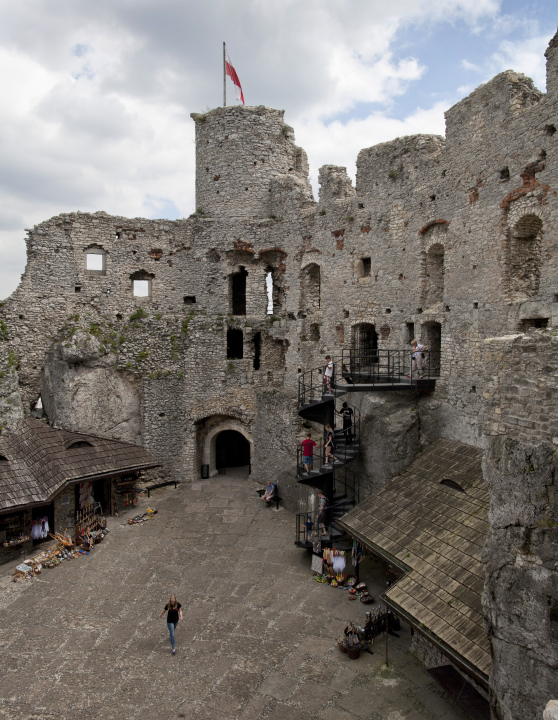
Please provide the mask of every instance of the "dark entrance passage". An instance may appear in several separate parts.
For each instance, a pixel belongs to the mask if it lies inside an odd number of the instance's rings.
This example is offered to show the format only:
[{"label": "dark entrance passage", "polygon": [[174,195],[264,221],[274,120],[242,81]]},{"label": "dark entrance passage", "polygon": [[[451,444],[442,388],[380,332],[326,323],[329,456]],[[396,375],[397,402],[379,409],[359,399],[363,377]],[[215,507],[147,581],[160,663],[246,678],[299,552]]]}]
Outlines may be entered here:
[{"label": "dark entrance passage", "polygon": [[220,473],[224,473],[227,468],[246,467],[250,468],[250,442],[240,433],[233,430],[224,430],[216,437],[216,468]]}]

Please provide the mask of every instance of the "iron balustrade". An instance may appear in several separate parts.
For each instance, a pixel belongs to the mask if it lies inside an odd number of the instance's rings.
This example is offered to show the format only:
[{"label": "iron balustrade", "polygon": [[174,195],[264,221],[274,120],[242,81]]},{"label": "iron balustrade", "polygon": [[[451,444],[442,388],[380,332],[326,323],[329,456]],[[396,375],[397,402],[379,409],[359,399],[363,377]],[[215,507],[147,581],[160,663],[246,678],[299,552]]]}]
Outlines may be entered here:
[{"label": "iron balustrade", "polygon": [[351,384],[384,385],[411,385],[418,380],[438,378],[440,374],[441,352],[426,349],[421,352],[413,350],[405,349],[381,349],[369,350],[364,352],[353,349],[342,350],[341,361],[337,360],[336,377],[342,376],[345,381]]},{"label": "iron balustrade", "polygon": [[327,438],[327,432],[324,427],[324,437],[313,450],[313,464],[308,475],[303,462],[303,449],[300,444],[297,449],[297,477],[318,477],[320,473],[335,471],[340,466],[352,461],[358,452],[360,437],[360,413],[355,406],[347,405],[353,411],[351,428],[334,428],[334,446],[331,456],[331,462],[327,464],[325,445]]}]

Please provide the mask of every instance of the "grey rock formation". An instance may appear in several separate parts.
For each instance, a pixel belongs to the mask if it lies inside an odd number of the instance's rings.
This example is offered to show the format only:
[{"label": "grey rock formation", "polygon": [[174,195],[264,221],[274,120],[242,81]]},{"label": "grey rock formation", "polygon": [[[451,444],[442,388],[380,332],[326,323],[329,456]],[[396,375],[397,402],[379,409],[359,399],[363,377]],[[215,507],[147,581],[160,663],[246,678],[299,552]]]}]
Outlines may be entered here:
[{"label": "grey rock formation", "polygon": [[49,352],[46,360],[41,391],[44,407],[49,421],[59,426],[85,432],[91,432],[141,444],[140,403],[140,384],[132,373],[115,369],[116,356],[102,349],[101,342],[97,337],[83,331],[77,331],[68,339],[54,345]]}]

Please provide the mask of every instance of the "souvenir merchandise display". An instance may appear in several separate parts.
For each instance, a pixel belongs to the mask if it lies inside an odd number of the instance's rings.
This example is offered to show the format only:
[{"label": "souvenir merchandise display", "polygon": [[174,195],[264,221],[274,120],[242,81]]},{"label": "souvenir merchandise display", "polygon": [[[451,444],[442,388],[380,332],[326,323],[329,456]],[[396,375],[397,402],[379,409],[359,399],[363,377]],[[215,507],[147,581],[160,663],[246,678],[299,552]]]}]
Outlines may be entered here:
[{"label": "souvenir merchandise display", "polygon": [[0,517],[0,539],[2,539],[2,546],[5,548],[11,548],[22,544],[31,540],[31,536],[27,531],[24,522],[24,517],[22,513]]},{"label": "souvenir merchandise display", "polygon": [[94,531],[90,532],[91,541],[87,540],[79,546],[72,540],[67,529],[64,533],[48,534],[52,539],[56,540],[56,545],[25,561],[16,567],[13,579],[14,582],[23,579],[31,579],[37,576],[43,568],[53,569],[59,566],[65,561],[69,561],[77,558],[83,555],[89,555],[90,549],[94,542],[98,542],[97,538],[103,538],[109,531],[106,527],[102,530]]},{"label": "souvenir merchandise display", "polygon": [[370,648],[373,644],[375,638],[382,634],[387,633],[391,634],[398,638],[394,630],[401,630],[401,625],[400,620],[391,610],[378,606],[372,610],[365,613],[366,620],[364,626],[360,626],[351,620],[345,628],[344,633],[338,640],[338,647],[343,652],[347,652],[350,658],[354,659],[358,658],[360,654],[360,650],[366,650],[372,654]]},{"label": "souvenir merchandise display", "polygon": [[138,515],[132,518],[128,519],[128,524],[132,525],[135,524],[139,524],[151,519],[158,513],[158,509],[153,509],[148,507],[146,512],[140,515]]},{"label": "souvenir merchandise display", "polygon": [[94,505],[90,505],[76,511],[76,516],[75,537],[77,541],[84,541],[90,545],[97,540],[96,538],[101,536],[106,526],[106,520],[95,513]]}]

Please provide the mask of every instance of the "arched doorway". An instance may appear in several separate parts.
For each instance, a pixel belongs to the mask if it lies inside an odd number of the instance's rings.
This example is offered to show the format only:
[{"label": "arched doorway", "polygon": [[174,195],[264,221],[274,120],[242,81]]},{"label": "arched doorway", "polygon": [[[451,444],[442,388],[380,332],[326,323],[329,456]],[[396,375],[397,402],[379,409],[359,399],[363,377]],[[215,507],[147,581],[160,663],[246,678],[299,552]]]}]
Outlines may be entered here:
[{"label": "arched doorway", "polygon": [[217,470],[222,473],[228,468],[236,468],[250,466],[250,443],[240,432],[233,430],[223,430],[216,436],[216,446],[215,450],[216,466]]}]

